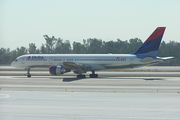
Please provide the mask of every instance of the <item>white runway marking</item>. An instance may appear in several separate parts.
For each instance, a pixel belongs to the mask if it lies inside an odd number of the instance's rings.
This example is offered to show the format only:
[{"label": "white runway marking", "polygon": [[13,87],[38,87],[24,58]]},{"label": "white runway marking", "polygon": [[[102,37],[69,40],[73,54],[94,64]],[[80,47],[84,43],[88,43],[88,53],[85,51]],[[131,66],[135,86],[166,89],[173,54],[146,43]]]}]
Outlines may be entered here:
[{"label": "white runway marking", "polygon": [[9,96],[11,95],[4,94],[0,94],[0,99],[5,98],[11,97]]}]

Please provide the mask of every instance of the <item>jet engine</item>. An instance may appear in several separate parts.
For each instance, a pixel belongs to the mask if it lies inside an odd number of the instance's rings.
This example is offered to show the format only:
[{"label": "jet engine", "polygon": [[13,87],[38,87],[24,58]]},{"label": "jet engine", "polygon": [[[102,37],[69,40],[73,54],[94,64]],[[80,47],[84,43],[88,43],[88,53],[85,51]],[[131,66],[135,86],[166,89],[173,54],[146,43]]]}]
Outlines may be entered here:
[{"label": "jet engine", "polygon": [[59,75],[63,74],[67,72],[70,72],[71,70],[63,68],[62,66],[56,65],[52,65],[51,67],[50,65],[49,72],[51,75]]}]

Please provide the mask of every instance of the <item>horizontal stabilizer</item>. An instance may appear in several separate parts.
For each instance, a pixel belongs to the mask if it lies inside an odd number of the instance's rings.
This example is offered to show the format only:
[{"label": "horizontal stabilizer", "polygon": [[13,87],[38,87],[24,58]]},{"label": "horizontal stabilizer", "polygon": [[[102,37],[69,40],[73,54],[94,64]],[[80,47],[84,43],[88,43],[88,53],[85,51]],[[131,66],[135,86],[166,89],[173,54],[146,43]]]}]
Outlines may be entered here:
[{"label": "horizontal stabilizer", "polygon": [[165,60],[163,61],[174,58],[175,57],[158,57],[155,59],[160,60]]},{"label": "horizontal stabilizer", "polygon": [[146,63],[150,62],[150,63],[158,61],[163,61],[174,58],[175,57],[162,57],[164,58],[158,57],[155,58],[147,57],[139,61]]}]

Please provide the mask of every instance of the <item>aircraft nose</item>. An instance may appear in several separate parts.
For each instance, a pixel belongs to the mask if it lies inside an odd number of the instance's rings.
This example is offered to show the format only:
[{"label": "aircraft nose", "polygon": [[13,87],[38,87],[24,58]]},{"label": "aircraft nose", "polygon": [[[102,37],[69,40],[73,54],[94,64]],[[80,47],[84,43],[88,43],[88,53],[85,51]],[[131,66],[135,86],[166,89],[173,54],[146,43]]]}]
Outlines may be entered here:
[{"label": "aircraft nose", "polygon": [[15,63],[14,60],[11,64],[12,67],[15,67],[14,64]]}]

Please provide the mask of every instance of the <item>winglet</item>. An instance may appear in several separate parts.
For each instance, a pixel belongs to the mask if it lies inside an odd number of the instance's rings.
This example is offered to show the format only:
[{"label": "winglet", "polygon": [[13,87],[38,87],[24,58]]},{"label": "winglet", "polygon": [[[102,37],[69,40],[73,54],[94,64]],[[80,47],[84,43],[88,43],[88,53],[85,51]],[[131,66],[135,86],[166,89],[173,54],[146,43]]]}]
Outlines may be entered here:
[{"label": "winglet", "polygon": [[158,50],[164,33],[166,27],[158,27],[149,37],[143,44],[134,54],[139,55],[154,57],[156,57],[157,53]]}]

